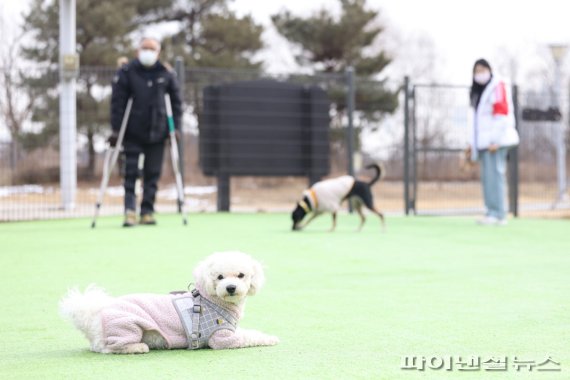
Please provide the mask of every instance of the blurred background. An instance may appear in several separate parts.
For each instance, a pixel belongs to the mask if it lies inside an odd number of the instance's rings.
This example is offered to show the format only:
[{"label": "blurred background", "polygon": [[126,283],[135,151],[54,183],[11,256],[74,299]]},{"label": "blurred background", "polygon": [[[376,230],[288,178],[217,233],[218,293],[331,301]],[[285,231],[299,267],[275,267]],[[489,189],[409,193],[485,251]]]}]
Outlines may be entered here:
[{"label": "blurred background", "polygon": [[[0,117],[0,221],[91,216],[100,183],[107,137],[110,133],[109,116],[110,85],[120,56],[134,57],[137,44],[142,36],[158,37],[163,43],[161,60],[170,64],[179,76],[185,103],[181,154],[187,208],[193,212],[222,210],[241,211],[290,211],[302,190],[315,180],[308,166],[305,174],[290,175],[279,167],[297,159],[293,149],[271,159],[276,171],[257,176],[254,163],[238,174],[205,171],[204,160],[214,154],[227,155],[233,152],[207,150],[216,136],[204,133],[205,88],[241,83],[282,83],[324,90],[328,115],[326,141],[315,142],[327,148],[318,155],[327,163],[321,178],[351,173],[364,178],[370,175],[363,167],[372,162],[382,163],[387,172],[383,181],[374,187],[379,208],[389,213],[448,215],[483,212],[478,168],[465,165],[462,152],[469,140],[470,109],[468,96],[473,62],[482,56],[513,85],[521,144],[509,157],[509,196],[511,213],[522,216],[565,217],[570,214],[567,182],[568,174],[570,63],[567,55],[570,33],[566,20],[570,5],[557,1],[526,2],[481,0],[477,2],[370,0],[261,1],[245,0],[76,0],[76,50],[81,62],[76,74],[76,180],[72,201],[62,196],[61,178],[60,107],[59,0],[0,1]],[[267,159],[260,146],[273,148],[295,142],[258,139],[255,143],[226,136],[239,160],[246,155],[260,161]],[[157,201],[158,212],[176,211],[176,193],[170,160],[166,158]],[[102,214],[122,214],[121,162],[110,179]],[[263,130],[276,133],[275,125],[286,125],[287,115],[273,113]],[[229,207],[220,207],[220,184],[229,199]],[[251,125],[241,125],[242,130],[253,130]]]}]

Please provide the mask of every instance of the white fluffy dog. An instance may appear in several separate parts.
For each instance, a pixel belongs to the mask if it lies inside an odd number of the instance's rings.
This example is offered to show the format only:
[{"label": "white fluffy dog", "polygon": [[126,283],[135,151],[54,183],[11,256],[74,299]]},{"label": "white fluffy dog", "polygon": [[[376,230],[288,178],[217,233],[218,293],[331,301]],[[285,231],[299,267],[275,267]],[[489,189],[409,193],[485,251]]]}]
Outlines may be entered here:
[{"label": "white fluffy dog", "polygon": [[195,285],[196,289],[191,292],[179,292],[165,295],[155,294],[136,294],[119,297],[111,297],[101,289],[91,285],[82,293],[73,288],[60,302],[60,313],[85,334],[91,345],[91,351],[103,353],[147,353],[149,349],[204,348],[222,349],[274,345],[279,342],[278,338],[257,331],[240,329],[236,325],[243,315],[246,296],[255,294],[264,283],[264,275],[261,265],[248,255],[240,252],[219,252],[211,255],[197,265],[194,271]]}]

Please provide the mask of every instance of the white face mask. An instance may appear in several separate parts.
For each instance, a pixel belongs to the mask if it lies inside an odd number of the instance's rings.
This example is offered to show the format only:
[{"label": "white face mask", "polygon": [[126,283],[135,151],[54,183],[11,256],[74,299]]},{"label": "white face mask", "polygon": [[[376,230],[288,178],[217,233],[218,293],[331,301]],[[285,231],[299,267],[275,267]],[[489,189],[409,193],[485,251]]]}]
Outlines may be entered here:
[{"label": "white face mask", "polygon": [[473,78],[475,82],[481,85],[486,85],[484,84],[488,83],[491,78],[491,73],[488,71],[484,71],[482,72],[476,73]]},{"label": "white face mask", "polygon": [[152,66],[157,62],[158,58],[158,52],[153,50],[147,49],[141,49],[138,54],[138,58],[141,63],[142,64],[147,67],[151,67]]}]

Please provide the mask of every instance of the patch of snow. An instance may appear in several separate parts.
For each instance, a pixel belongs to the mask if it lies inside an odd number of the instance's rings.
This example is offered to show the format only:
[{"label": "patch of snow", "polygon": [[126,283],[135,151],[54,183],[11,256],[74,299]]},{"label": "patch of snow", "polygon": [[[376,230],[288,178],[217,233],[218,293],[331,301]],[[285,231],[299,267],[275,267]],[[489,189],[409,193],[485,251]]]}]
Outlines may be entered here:
[{"label": "patch of snow", "polygon": [[15,186],[8,186],[0,187],[0,197],[5,197],[13,195],[32,194],[44,194],[45,190],[43,186],[37,185],[33,185],[25,184],[27,185]]}]

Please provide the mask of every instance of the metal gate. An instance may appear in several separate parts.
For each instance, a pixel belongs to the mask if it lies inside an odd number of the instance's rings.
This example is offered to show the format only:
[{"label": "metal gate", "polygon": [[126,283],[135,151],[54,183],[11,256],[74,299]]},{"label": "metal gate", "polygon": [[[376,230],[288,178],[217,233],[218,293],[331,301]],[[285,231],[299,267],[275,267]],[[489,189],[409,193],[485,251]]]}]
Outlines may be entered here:
[{"label": "metal gate", "polygon": [[[406,77],[405,86],[404,123],[404,206],[406,214],[422,214],[445,215],[482,213],[484,210],[481,193],[478,167],[470,165],[464,158],[464,151],[469,142],[469,126],[471,115],[469,100],[469,87],[465,86],[434,84],[412,84]],[[509,211],[518,216],[518,148],[509,151],[508,179]],[[518,90],[514,86],[513,93],[516,114],[518,115]]]}]

